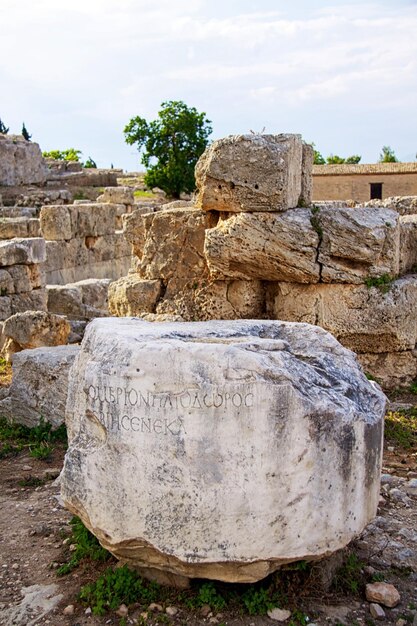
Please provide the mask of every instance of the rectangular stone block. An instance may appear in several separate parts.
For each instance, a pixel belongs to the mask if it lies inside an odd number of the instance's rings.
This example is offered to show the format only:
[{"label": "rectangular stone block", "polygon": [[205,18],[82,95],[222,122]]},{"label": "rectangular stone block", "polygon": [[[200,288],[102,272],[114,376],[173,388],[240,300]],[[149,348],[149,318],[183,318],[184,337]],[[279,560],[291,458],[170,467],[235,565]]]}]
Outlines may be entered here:
[{"label": "rectangular stone block", "polygon": [[372,353],[395,352],[415,349],[417,338],[417,276],[409,276],[394,281],[387,291],[361,285],[326,284],[308,285],[281,283],[269,286],[267,292],[267,313],[269,318],[318,325],[330,332],[345,346],[358,353]]},{"label": "rectangular stone block", "polygon": [[46,251],[45,240],[42,238],[29,238],[27,239],[15,239],[8,241],[0,241],[0,266],[9,266],[19,264],[36,264],[45,262],[46,258]]},{"label": "rectangular stone block", "polygon": [[414,215],[400,216],[400,256],[399,265],[401,274],[412,271],[412,272],[417,273],[417,215],[413,214]]},{"label": "rectangular stone block", "polygon": [[99,204],[85,204],[76,206],[78,217],[77,216],[76,237],[80,238],[91,236],[101,236],[115,233],[116,227],[116,217],[117,209],[115,205],[101,203]]},{"label": "rectangular stone block", "polygon": [[40,214],[40,225],[42,236],[49,241],[59,241],[72,239],[76,234],[77,216],[76,211],[70,209],[73,207],[65,205],[48,205],[42,207]]},{"label": "rectangular stone block", "polygon": [[36,265],[15,265],[6,268],[12,278],[13,282],[13,293],[19,293],[28,292],[45,285],[43,268],[38,264]]},{"label": "rectangular stone block", "polygon": [[285,281],[305,283],[315,283],[319,281],[320,267],[316,260],[319,243],[319,237],[311,222],[310,210],[299,208],[281,214],[261,213],[243,213],[233,214],[226,219],[221,219],[215,228],[206,230],[204,252],[210,270],[213,276],[222,276],[227,278],[254,279],[270,281]]},{"label": "rectangular stone block", "polygon": [[[300,199],[302,195],[302,175],[303,143],[300,135],[290,134],[272,135],[254,134],[252,135],[234,135],[215,141],[208,147],[200,158],[196,166],[197,206],[203,209],[230,212],[245,212],[282,211],[299,206]],[[307,189],[307,184],[305,179],[303,189],[304,194]],[[306,150],[305,158],[308,159]]]},{"label": "rectangular stone block", "polygon": [[399,215],[394,211],[382,208],[361,207],[353,208],[323,208],[316,212],[312,218],[322,237],[318,260],[322,264],[321,281],[326,282],[360,284],[364,283],[367,279],[387,275],[394,277],[399,275],[400,237]]},{"label": "rectangular stone block", "polygon": [[12,314],[12,309],[10,296],[0,296],[0,321],[3,321],[9,318]]},{"label": "rectangular stone block", "polygon": [[14,294],[10,296],[12,314],[23,312],[30,310],[39,311],[47,311],[47,295],[45,289],[36,289],[27,293]]}]

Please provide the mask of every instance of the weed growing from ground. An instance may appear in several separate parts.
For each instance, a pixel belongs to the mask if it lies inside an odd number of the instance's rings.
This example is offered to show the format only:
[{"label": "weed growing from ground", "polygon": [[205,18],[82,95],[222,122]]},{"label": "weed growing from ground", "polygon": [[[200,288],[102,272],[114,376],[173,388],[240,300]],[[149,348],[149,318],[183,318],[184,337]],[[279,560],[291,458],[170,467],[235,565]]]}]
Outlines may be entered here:
[{"label": "weed growing from ground", "polygon": [[25,448],[29,448],[30,455],[36,458],[45,460],[49,457],[53,450],[53,443],[58,442],[66,443],[67,439],[65,426],[63,425],[56,430],[52,430],[52,425],[41,418],[39,425],[29,428],[20,424],[13,423],[5,418],[0,418],[0,458],[16,455]]},{"label": "weed growing from ground", "polygon": [[359,596],[363,589],[365,582],[365,578],[363,572],[363,568],[364,564],[353,551],[347,557],[343,565],[337,572],[333,584],[333,588],[340,593],[351,593]]},{"label": "weed growing from ground", "polygon": [[389,442],[406,450],[407,450],[417,447],[417,410],[414,408],[408,411],[389,411],[385,417],[385,439]]},{"label": "weed growing from ground", "polygon": [[71,554],[71,559],[66,563],[60,566],[57,571],[57,575],[64,575],[70,572],[78,566],[82,559],[90,559],[96,561],[104,562],[110,558],[110,553],[102,547],[95,536],[87,529],[79,518],[74,516],[71,520],[72,531],[68,543],[76,546],[76,548]]},{"label": "weed growing from ground", "polygon": [[137,198],[150,198],[155,197],[153,193],[149,191],[140,190],[136,190],[135,192],[134,190],[134,197]]},{"label": "weed growing from ground", "polygon": [[388,274],[384,274],[378,277],[370,277],[365,280],[365,284],[369,289],[375,287],[379,289],[381,293],[386,294],[390,290],[393,280]]},{"label": "weed growing from ground", "polygon": [[147,606],[151,603],[157,601],[161,587],[157,583],[145,581],[133,571],[128,569],[126,565],[116,569],[109,568],[100,576],[96,582],[87,585],[82,588],[79,595],[79,599],[90,606],[94,615],[103,615],[109,610],[115,610],[122,604],[128,605],[139,602]]},{"label": "weed growing from ground", "polygon": [[185,599],[185,604],[189,607],[187,608],[196,609],[205,605],[209,605],[213,609],[219,611],[225,608],[227,602],[218,590],[214,582],[204,582],[199,588],[196,594]]}]

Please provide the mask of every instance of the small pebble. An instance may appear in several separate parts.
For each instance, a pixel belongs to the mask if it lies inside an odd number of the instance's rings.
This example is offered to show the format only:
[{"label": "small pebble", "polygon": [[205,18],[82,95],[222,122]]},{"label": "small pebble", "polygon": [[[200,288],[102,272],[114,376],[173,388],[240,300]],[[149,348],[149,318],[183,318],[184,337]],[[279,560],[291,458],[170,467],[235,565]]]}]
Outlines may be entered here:
[{"label": "small pebble", "polygon": [[370,613],[373,618],[379,620],[381,620],[385,618],[385,612],[382,607],[378,604],[374,603],[370,603]]},{"label": "small pebble", "polygon": [[157,611],[162,612],[163,610],[163,609],[162,605],[155,603],[151,603],[148,607],[148,611]]},{"label": "small pebble", "polygon": [[177,608],[173,606],[168,606],[165,611],[167,615],[171,616],[175,616],[178,612],[178,608]]},{"label": "small pebble", "polygon": [[74,605],[68,605],[68,606],[64,608],[63,613],[65,615],[73,615],[75,610],[75,609]]},{"label": "small pebble", "polygon": [[269,618],[275,621],[283,622],[290,618],[291,617],[291,613],[289,610],[285,610],[277,608],[276,608],[269,610],[267,614]]},{"label": "small pebble", "polygon": [[117,608],[116,614],[121,617],[126,617],[128,614],[128,608],[125,604],[121,604],[118,609]]}]

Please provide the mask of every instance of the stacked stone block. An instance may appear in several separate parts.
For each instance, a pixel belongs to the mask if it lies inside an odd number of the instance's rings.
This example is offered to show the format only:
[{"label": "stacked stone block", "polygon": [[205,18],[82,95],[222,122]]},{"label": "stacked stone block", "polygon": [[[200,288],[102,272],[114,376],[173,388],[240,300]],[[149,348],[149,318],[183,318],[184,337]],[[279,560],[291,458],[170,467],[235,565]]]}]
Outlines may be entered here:
[{"label": "stacked stone block", "polygon": [[43,269],[43,264],[46,259],[46,250],[44,238],[34,238],[22,239],[16,238],[8,241],[0,241],[0,320],[5,320],[14,314],[30,310],[47,311],[47,300],[45,288],[45,279]]},{"label": "stacked stone block", "polygon": [[90,278],[108,278],[115,279],[127,272],[130,266],[131,258],[130,248],[121,231],[116,230],[117,215],[120,210],[119,205],[103,203],[84,203],[71,205],[51,205],[42,207],[40,218],[41,232],[46,241],[46,251],[47,259],[45,265],[46,280],[48,284],[62,284],[71,283]]},{"label": "stacked stone block", "polygon": [[312,148],[304,144],[299,135],[259,136],[231,136],[213,143],[204,153],[196,167],[197,193],[195,206],[175,208],[147,214],[136,212],[124,219],[125,234],[137,258],[136,269],[110,287],[109,307],[115,315],[171,316],[180,316],[185,320],[267,318],[316,324],[332,332],[343,345],[357,352],[365,368],[388,386],[407,384],[417,376],[417,274],[417,212],[412,201],[381,206],[311,205],[311,184]]}]

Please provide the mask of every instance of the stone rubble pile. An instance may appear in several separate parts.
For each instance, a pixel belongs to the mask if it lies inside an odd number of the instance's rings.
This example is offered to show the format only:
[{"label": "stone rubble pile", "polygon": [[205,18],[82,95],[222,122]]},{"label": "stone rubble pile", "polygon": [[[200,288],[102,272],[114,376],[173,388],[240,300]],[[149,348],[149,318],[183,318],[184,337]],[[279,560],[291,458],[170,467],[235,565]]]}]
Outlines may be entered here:
[{"label": "stone rubble pile", "polygon": [[169,207],[155,213],[136,211],[124,218],[124,231],[137,260],[129,274],[110,285],[109,307],[112,314],[145,316],[149,319],[170,315],[188,320],[263,318],[305,322],[319,325],[333,333],[345,346],[357,352],[366,370],[388,386],[405,385],[417,377],[417,274],[417,212],[417,205],[412,198],[385,202],[380,206],[348,206],[341,203],[321,203],[311,207],[313,149],[304,143],[299,135],[244,135],[230,137],[214,142],[202,156],[196,167],[197,193],[195,203]]}]

